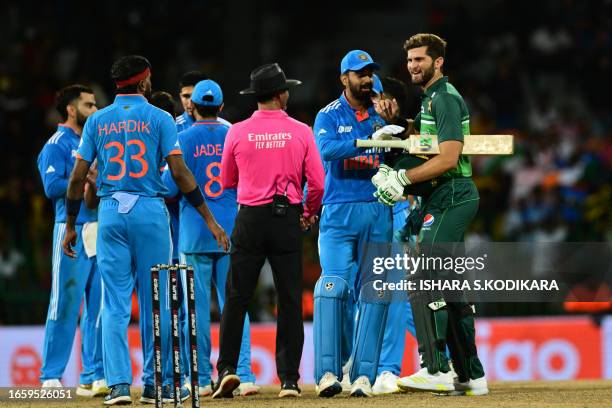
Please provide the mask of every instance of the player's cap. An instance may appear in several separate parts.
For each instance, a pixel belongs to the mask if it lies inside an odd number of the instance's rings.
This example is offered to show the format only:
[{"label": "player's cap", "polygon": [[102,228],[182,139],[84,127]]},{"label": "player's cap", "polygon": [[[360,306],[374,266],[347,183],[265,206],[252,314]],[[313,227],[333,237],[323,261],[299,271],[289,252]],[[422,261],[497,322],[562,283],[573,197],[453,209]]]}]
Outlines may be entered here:
[{"label": "player's cap", "polygon": [[253,70],[250,75],[250,87],[241,91],[240,94],[245,95],[245,94],[264,95],[272,93],[277,91],[286,90],[294,86],[299,85],[303,82],[293,79],[287,79],[281,67],[276,63],[272,63],[261,66]]},{"label": "player's cap", "polygon": [[215,81],[207,79],[199,82],[196,84],[192,93],[191,98],[192,102],[198,105],[211,106],[219,106],[223,104],[223,95],[222,91],[220,87]]},{"label": "player's cap", "polygon": [[379,95],[383,93],[383,88],[382,83],[378,75],[374,74],[373,74],[372,78],[373,84],[372,88],[373,92]]},{"label": "player's cap", "polygon": [[372,58],[367,52],[360,50],[352,50],[345,55],[341,62],[340,70],[341,74],[345,74],[348,71],[358,71],[368,66],[372,66],[373,69],[380,69],[379,64],[375,63]]}]

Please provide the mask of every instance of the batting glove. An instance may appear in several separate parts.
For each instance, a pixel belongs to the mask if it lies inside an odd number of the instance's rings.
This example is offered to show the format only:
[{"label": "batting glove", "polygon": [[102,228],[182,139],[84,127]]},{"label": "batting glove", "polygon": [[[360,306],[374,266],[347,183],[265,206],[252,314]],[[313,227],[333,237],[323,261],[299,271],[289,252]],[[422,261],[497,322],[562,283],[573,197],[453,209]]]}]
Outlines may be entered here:
[{"label": "batting glove", "polygon": [[392,206],[403,197],[404,187],[412,183],[411,182],[404,172],[406,171],[391,171],[386,180],[381,186],[379,186],[375,195],[381,203]]},{"label": "batting glove", "polygon": [[372,140],[391,140],[395,135],[403,133],[405,129],[401,126],[395,125],[386,125],[373,133],[371,137]]},{"label": "batting glove", "polygon": [[386,180],[390,172],[394,171],[393,170],[392,168],[384,164],[381,164],[378,171],[371,179],[372,182],[374,186],[378,189]]}]

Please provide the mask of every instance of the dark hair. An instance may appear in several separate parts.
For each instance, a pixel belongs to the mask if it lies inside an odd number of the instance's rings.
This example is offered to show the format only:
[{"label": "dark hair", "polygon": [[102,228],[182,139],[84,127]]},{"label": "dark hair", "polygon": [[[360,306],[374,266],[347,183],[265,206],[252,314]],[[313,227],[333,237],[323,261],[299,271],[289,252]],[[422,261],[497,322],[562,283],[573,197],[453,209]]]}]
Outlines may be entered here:
[{"label": "dark hair", "polygon": [[405,51],[415,48],[426,46],[426,54],[430,56],[434,60],[440,57],[445,57],[446,41],[440,37],[434,34],[426,33],[420,33],[410,37],[409,39],[405,41],[404,48]]},{"label": "dark hair", "polygon": [[[118,60],[114,62],[111,68],[111,79],[115,82],[127,79],[142,72],[147,68],[151,68],[151,65],[145,57],[137,55],[131,55],[119,58]],[[129,85],[116,89],[116,93],[137,93],[137,84],[132,85]]]},{"label": "dark hair", "polygon": [[167,92],[163,91],[157,91],[152,94],[150,102],[153,105],[169,113],[174,118],[176,114],[175,107],[175,102],[171,94]]},{"label": "dark hair", "polygon": [[265,103],[271,101],[273,98],[278,96],[288,90],[289,89],[281,89],[283,90],[278,90],[273,92],[264,94],[256,95],[256,99],[257,103]]},{"label": "dark hair", "polygon": [[219,106],[215,106],[201,105],[194,103],[193,102],[194,108],[198,113],[200,116],[205,117],[217,117],[221,107]]},{"label": "dark hair", "polygon": [[383,89],[383,93],[387,94],[396,99],[400,110],[400,115],[403,116],[406,111],[407,93],[407,88],[405,84],[401,81],[395,78],[387,76],[382,78],[381,79]]},{"label": "dark hair", "polygon": [[194,86],[200,81],[208,79],[207,76],[200,71],[190,71],[183,74],[180,80],[179,85],[179,90],[184,87]]},{"label": "dark hair", "polygon": [[94,93],[92,89],[83,85],[78,84],[74,84],[66,87],[62,89],[57,93],[56,100],[56,108],[62,118],[62,121],[66,121],[68,117],[66,107],[80,97],[81,93],[85,93],[92,94]]}]

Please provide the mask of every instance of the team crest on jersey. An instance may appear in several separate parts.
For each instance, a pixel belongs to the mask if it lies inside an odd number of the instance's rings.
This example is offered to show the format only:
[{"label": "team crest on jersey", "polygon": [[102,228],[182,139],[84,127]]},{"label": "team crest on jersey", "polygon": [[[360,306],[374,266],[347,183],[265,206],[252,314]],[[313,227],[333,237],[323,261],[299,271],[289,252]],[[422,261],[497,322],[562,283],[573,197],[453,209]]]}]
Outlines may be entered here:
[{"label": "team crest on jersey", "polygon": [[434,216],[430,214],[426,214],[424,218],[422,227],[424,228],[428,228],[432,226],[435,220]]}]

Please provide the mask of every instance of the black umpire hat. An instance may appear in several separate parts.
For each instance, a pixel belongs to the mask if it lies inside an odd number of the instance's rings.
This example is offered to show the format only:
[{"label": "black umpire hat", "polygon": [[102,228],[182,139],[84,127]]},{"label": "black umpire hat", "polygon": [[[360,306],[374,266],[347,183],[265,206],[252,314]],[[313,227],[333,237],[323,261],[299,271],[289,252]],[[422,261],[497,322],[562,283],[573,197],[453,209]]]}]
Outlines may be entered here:
[{"label": "black umpire hat", "polygon": [[240,94],[244,95],[249,94],[260,95],[264,95],[279,91],[284,90],[302,83],[301,81],[293,79],[287,79],[281,67],[276,63],[272,63],[261,66],[253,70],[250,75],[251,84],[249,88],[240,91]]}]

